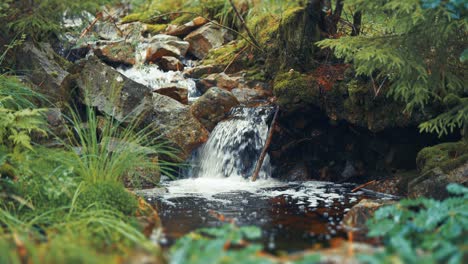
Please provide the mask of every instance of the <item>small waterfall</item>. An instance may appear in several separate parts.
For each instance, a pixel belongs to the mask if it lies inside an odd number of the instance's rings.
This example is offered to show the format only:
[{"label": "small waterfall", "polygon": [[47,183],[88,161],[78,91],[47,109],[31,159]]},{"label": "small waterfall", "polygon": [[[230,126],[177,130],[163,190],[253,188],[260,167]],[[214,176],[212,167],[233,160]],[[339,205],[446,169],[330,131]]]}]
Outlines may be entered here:
[{"label": "small waterfall", "polygon": [[[212,132],[207,143],[194,153],[191,163],[193,166],[191,176],[202,178],[214,178],[233,177],[246,178],[251,176],[255,168],[256,163],[265,144],[268,132],[268,120],[271,115],[273,107],[258,107],[254,108],[238,107],[231,110],[231,117],[227,120],[219,123]],[[271,166],[268,154],[264,161],[259,177],[265,179],[271,175]]]},{"label": "small waterfall", "polygon": [[178,87],[186,88],[188,91],[189,101],[191,101],[199,96],[196,87],[195,81],[189,78],[185,78],[182,72],[171,71],[165,72],[160,69],[157,65],[137,65],[131,68],[119,68],[118,71],[127,77],[134,81],[149,87],[155,90],[165,87],[169,87],[175,85]]},{"label": "small waterfall", "polygon": [[[183,72],[177,71],[169,71],[165,72],[156,65],[154,64],[144,64],[144,59],[146,55],[147,43],[141,43],[137,46],[135,55],[136,61],[135,67],[127,68],[122,68],[116,69],[121,73],[132,80],[156,90],[165,87],[177,86],[188,90],[188,97],[189,101],[193,101],[199,97],[200,95],[196,88],[196,84],[193,79],[184,77]],[[190,61],[184,61],[186,65],[190,66],[191,65]]]}]

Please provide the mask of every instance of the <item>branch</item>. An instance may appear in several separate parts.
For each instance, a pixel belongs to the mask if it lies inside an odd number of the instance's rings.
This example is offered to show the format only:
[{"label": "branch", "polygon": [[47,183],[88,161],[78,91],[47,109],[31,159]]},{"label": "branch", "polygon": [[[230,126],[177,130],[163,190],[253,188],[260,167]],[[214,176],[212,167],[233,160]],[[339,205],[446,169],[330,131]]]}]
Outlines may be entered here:
[{"label": "branch", "polygon": [[279,106],[277,106],[270,128],[269,132],[265,145],[257,162],[255,170],[253,174],[252,179],[253,183],[257,179],[265,157],[269,146],[271,143],[272,138],[274,130],[274,128],[278,114],[279,110]]},{"label": "branch", "polygon": [[230,3],[232,7],[235,12],[237,17],[238,17],[251,40],[255,45],[259,47],[260,45],[255,38],[247,26],[243,18],[239,12],[238,11],[235,5],[232,0],[229,0]]}]

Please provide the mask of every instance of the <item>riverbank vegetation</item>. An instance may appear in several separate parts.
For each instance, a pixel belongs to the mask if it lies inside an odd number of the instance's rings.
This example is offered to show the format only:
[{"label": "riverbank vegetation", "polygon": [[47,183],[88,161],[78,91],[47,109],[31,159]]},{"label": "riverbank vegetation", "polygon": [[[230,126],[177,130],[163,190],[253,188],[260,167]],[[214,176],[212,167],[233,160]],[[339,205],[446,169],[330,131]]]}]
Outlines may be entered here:
[{"label": "riverbank vegetation", "polygon": [[[149,105],[149,96],[127,108],[120,106],[134,99],[132,93],[121,92],[122,86],[130,81],[102,82],[118,99],[110,112],[87,102],[104,98],[79,91],[73,62],[65,61],[73,50],[90,48],[79,44],[95,37],[88,34],[94,18],[105,16],[115,25],[145,24],[144,34],[168,33],[169,29],[189,23],[198,17],[205,18],[233,35],[230,40],[209,51],[200,63],[207,70],[198,77],[207,79],[214,69],[223,74],[236,73],[251,82],[268,86],[268,99],[284,111],[283,124],[300,116],[299,129],[285,126],[276,130],[289,136],[307,127],[304,117],[320,112],[328,124],[343,123],[374,133],[404,127],[418,127],[421,133],[434,133],[454,141],[417,150],[411,162],[418,176],[399,180],[410,198],[379,208],[367,223],[368,235],[376,239],[374,253],[354,254],[352,235],[348,238],[350,249],[348,257],[366,263],[463,263],[467,261],[468,209],[467,169],[468,159],[468,93],[466,86],[468,23],[466,2],[453,0],[442,1],[424,0],[333,1],[225,0],[169,1],[63,0],[21,1],[5,0],[0,6],[0,63],[0,253],[0,263],[317,263],[329,261],[324,252],[314,250],[292,254],[266,252],[260,242],[262,231],[256,227],[247,227],[229,223],[219,228],[206,228],[184,235],[169,249],[162,249],[156,242],[162,229],[157,210],[133,191],[146,185],[157,186],[161,177],[176,178],[182,166],[179,141],[195,138],[191,130],[174,136],[154,127],[161,115],[150,116],[140,109]],[[59,47],[68,34],[80,37],[65,54],[48,56],[71,73],[57,85],[48,87],[61,73],[53,70],[38,82],[29,80],[28,73],[17,67],[17,59],[25,43],[49,43]],[[191,121],[180,112],[185,106],[169,108],[168,124],[177,118]],[[71,87],[68,100],[57,103],[49,95]],[[64,28],[64,18],[85,20],[81,27]],[[396,150],[391,147],[392,154],[380,158],[385,166],[391,163]],[[336,163],[330,162],[319,173],[323,177]],[[314,133],[303,136],[297,142],[313,141]],[[120,5],[125,11],[116,15],[108,13]],[[116,117],[122,107],[129,115]],[[346,151],[352,152],[353,144],[346,144]],[[295,145],[289,142],[280,150]],[[196,144],[188,143],[192,151]]]}]

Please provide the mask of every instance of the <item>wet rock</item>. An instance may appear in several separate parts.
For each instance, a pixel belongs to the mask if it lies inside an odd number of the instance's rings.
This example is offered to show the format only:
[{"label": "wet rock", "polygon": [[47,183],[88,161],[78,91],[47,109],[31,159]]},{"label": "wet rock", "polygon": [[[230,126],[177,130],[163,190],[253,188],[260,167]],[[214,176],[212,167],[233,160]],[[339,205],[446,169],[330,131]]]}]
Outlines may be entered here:
[{"label": "wet rock", "polygon": [[184,67],[183,63],[178,59],[174,57],[166,56],[164,56],[162,57],[156,61],[157,65],[164,71],[183,71]]},{"label": "wet rock", "polygon": [[192,114],[189,107],[182,104],[176,101],[171,98],[154,93],[153,96],[152,103],[153,109],[152,124],[163,133],[162,134],[182,150],[182,152],[179,156],[183,159],[187,159],[193,150],[208,140],[209,133],[199,121]]},{"label": "wet rock", "polygon": [[[345,65],[330,69],[321,69],[306,74],[300,73],[292,69],[290,71],[278,74],[274,81],[274,93],[278,100],[277,101],[283,110],[290,113],[299,112],[311,107],[317,107],[321,109],[331,121],[336,122],[343,120],[351,124],[369,129],[373,132],[379,132],[391,128],[416,126],[421,122],[427,119],[432,112],[430,109],[425,113],[402,114],[405,107],[403,103],[394,101],[393,99],[383,94],[376,96],[371,82],[362,80],[357,80],[353,77],[352,71],[347,71]],[[330,80],[324,80],[322,76],[323,72],[329,72]]]},{"label": "wet rock", "polygon": [[190,44],[189,52],[199,59],[202,59],[206,57],[211,49],[219,47],[233,39],[233,36],[225,29],[213,23],[209,23],[190,33],[184,40],[188,41]]},{"label": "wet rock", "polygon": [[117,42],[119,43],[114,43],[100,47],[94,49],[95,55],[108,64],[115,67],[122,66],[120,65],[129,66],[136,64],[135,55],[135,47],[131,43],[123,42]]},{"label": "wet rock", "polygon": [[205,85],[205,87],[201,87],[201,91],[205,90],[206,88],[210,88],[210,84],[211,85],[230,91],[239,86],[239,83],[240,77],[231,77],[224,73],[215,74],[211,74],[205,78],[204,78],[199,82]]},{"label": "wet rock", "polygon": [[395,173],[392,177],[379,180],[374,183],[367,186],[364,188],[376,192],[397,196],[403,197],[407,196],[408,192],[408,185],[409,181],[413,180],[418,176],[418,172],[415,170],[411,171],[407,171],[399,172]]},{"label": "wet rock", "polygon": [[166,34],[169,35],[180,37],[184,37],[196,29],[208,23],[209,21],[205,18],[201,17],[197,17],[191,21],[179,26],[175,26],[167,31]]},{"label": "wet rock", "polygon": [[26,41],[18,53],[16,59],[17,71],[22,73],[35,85],[34,87],[42,94],[53,103],[55,103],[59,106],[63,106],[71,98],[71,91],[61,84],[69,73],[64,68],[68,67],[68,62],[55,53],[50,45],[45,43],[40,43],[36,45]]},{"label": "wet rock", "polygon": [[197,90],[201,92],[203,94],[211,88],[214,87],[216,87],[216,82],[215,80],[203,79],[195,79],[196,86]]},{"label": "wet rock", "polygon": [[153,92],[163,95],[167,96],[183,104],[188,104],[188,90],[185,88],[174,86],[171,86],[167,87],[163,87],[153,91]]},{"label": "wet rock", "polygon": [[95,57],[91,57],[86,61],[84,61],[74,73],[69,83],[78,88],[82,95],[82,99],[83,103],[95,107],[101,112],[114,117],[116,120],[123,121],[132,120],[133,117],[139,117],[143,126],[151,126],[161,135],[171,142],[181,150],[180,155],[181,159],[186,159],[194,148],[205,142],[208,137],[208,132],[203,126],[191,113],[189,107],[184,105],[169,97],[157,93],[153,93],[152,89],[131,80],[121,74],[111,67],[104,64]]},{"label": "wet rock", "polygon": [[346,229],[360,232],[364,233],[367,229],[366,222],[373,217],[376,210],[385,205],[389,205],[395,202],[391,201],[377,201],[373,200],[363,199],[359,203],[352,207],[350,211],[346,213],[343,219],[343,225]]},{"label": "wet rock", "polygon": [[309,179],[309,172],[307,167],[305,163],[301,162],[295,164],[291,171],[288,174],[288,180],[293,181],[305,181]]},{"label": "wet rock", "polygon": [[184,57],[188,50],[190,45],[188,42],[180,40],[179,38],[172,36],[160,34],[155,36],[151,38],[146,49],[145,62],[153,62],[151,63],[157,62],[157,60],[165,56],[170,56],[178,58]]},{"label": "wet rock", "polygon": [[238,88],[234,88],[231,92],[233,93],[240,103],[245,104],[253,103],[254,101],[263,100],[268,99],[266,98],[270,96],[270,94],[262,89],[239,88]]},{"label": "wet rock", "polygon": [[200,78],[205,75],[209,75],[213,73],[218,73],[223,71],[222,67],[221,67],[218,65],[201,65],[191,68],[189,68],[184,71],[184,75],[188,77],[189,78]]},{"label": "wet rock", "polygon": [[211,88],[202,96],[196,101],[195,101],[191,107],[191,111],[196,118],[210,131],[212,131],[218,122],[224,119],[231,109],[233,107],[239,105],[239,103],[236,98],[233,94],[225,90],[215,87]]}]

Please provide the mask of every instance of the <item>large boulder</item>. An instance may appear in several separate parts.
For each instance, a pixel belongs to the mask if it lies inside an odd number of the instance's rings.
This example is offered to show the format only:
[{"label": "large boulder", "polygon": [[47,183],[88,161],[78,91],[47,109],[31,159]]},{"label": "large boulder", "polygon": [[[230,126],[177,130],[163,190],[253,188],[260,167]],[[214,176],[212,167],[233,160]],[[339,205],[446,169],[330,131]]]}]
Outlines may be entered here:
[{"label": "large boulder", "polygon": [[17,54],[16,63],[17,71],[25,75],[34,85],[33,87],[46,97],[49,101],[60,107],[66,104],[70,98],[70,90],[63,86],[62,83],[69,73],[65,69],[69,64],[57,54],[54,51],[50,45],[45,43],[40,43],[36,45],[27,41]]},{"label": "large boulder", "polygon": [[206,141],[209,133],[203,126],[191,113],[189,107],[184,105],[169,97],[157,93],[153,93],[152,89],[129,79],[111,67],[104,64],[95,57],[91,57],[76,68],[70,82],[81,91],[83,103],[95,107],[101,112],[105,113],[112,116],[117,120],[123,121],[138,117],[144,126],[152,126],[158,133],[156,134],[163,136],[181,150],[180,157],[184,159],[188,157],[193,149]]},{"label": "large boulder", "polygon": [[219,47],[233,39],[233,37],[228,30],[221,27],[211,22],[190,33],[184,40],[188,41],[190,44],[189,52],[199,59],[204,59],[208,54],[211,49]]},{"label": "large boulder", "polygon": [[155,62],[159,59],[165,56],[170,56],[178,58],[184,57],[188,50],[190,45],[187,41],[183,41],[176,37],[167,35],[160,34],[151,38],[149,42],[146,46],[145,55],[145,62]]},{"label": "large boulder", "polygon": [[409,182],[408,189],[408,195],[413,198],[424,196],[439,199],[443,199],[449,196],[446,190],[446,186],[450,183],[468,184],[468,143],[462,140],[462,141],[451,143],[445,143],[423,149],[419,153],[416,161],[420,175]]},{"label": "large boulder", "polygon": [[[351,124],[369,129],[373,132],[379,132],[389,128],[405,127],[416,126],[420,123],[428,118],[432,113],[431,109],[427,109],[426,113],[420,112],[415,112],[411,114],[404,113],[405,104],[394,100],[386,95],[383,91],[379,93],[373,88],[372,82],[367,81],[356,78],[352,69],[348,69],[346,65],[337,65],[333,66],[324,66],[306,74],[298,72],[292,69],[287,72],[281,73],[276,76],[273,86],[274,94],[277,98],[277,101],[283,111],[290,113],[299,112],[311,107],[319,107],[334,123],[343,120]],[[380,85],[388,85],[387,81],[386,83],[381,82]],[[386,90],[385,86],[382,90]]]},{"label": "large boulder", "polygon": [[191,107],[191,111],[209,131],[213,130],[217,123],[224,119],[230,111],[232,107],[239,105],[238,101],[234,95],[228,91],[215,87],[211,88],[202,96],[196,101],[195,101]]}]

